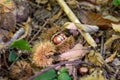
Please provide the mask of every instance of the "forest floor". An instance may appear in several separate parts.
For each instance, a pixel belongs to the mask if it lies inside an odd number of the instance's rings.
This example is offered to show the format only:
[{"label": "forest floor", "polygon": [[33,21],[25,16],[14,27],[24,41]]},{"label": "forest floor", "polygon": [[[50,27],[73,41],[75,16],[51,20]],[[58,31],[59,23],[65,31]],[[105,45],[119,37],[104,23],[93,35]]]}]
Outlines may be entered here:
[{"label": "forest floor", "polygon": [[63,0],[0,0],[0,80],[120,80],[120,0]]}]

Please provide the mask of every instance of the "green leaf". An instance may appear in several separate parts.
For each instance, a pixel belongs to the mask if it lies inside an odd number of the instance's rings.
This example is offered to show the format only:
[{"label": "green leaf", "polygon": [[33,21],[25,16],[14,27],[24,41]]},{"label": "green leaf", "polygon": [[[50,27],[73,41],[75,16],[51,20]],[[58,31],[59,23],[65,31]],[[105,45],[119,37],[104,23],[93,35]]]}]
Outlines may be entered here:
[{"label": "green leaf", "polygon": [[58,76],[58,80],[72,80],[68,73],[62,73]]},{"label": "green leaf", "polygon": [[34,80],[54,80],[54,79],[56,76],[57,75],[54,69],[51,69],[47,71],[33,79]]},{"label": "green leaf", "polygon": [[18,40],[14,40],[11,45],[10,47],[15,48],[17,48],[23,50],[31,50],[31,49],[28,44],[28,42],[22,39]]},{"label": "green leaf", "polygon": [[15,52],[16,51],[11,51],[8,58],[8,61],[11,62],[15,61],[18,56]]},{"label": "green leaf", "polygon": [[113,0],[112,4],[115,6],[119,6],[120,4],[120,0]]},{"label": "green leaf", "polygon": [[61,67],[63,68],[60,68],[59,72],[62,73],[66,73],[67,72],[67,68],[65,67]]}]

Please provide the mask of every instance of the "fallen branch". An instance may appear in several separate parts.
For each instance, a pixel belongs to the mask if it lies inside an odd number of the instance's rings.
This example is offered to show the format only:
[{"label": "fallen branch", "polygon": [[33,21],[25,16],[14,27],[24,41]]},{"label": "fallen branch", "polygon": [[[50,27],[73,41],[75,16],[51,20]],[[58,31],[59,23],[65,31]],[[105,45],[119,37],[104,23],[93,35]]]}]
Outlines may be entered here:
[{"label": "fallen branch", "polygon": [[73,65],[78,64],[86,64],[91,66],[95,66],[91,63],[78,60],[76,61],[65,61],[54,65],[47,68],[43,69],[39,72],[29,78],[28,80],[33,80],[34,78],[47,71],[58,66],[64,65],[67,64],[75,64]]},{"label": "fallen branch", "polygon": [[70,20],[74,23],[80,23],[78,27],[77,25],[77,27],[79,30],[81,34],[92,47],[96,47],[97,45],[93,39],[90,35],[90,34],[82,31],[81,29],[84,29],[84,27],[79,20],[68,6],[65,2],[64,0],[56,0],[58,3],[62,8],[67,15]]}]

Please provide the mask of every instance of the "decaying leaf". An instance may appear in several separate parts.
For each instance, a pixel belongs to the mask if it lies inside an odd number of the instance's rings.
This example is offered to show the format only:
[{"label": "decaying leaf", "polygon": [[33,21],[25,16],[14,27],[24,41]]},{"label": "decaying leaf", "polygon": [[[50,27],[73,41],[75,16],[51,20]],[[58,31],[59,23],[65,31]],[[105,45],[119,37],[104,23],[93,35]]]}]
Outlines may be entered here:
[{"label": "decaying leaf", "polygon": [[90,53],[89,54],[85,56],[85,61],[90,62],[96,65],[101,66],[104,64],[104,60],[100,53],[98,52],[90,51]]},{"label": "decaying leaf", "polygon": [[4,8],[4,11],[7,12],[11,12],[11,9],[12,11],[15,7],[15,6],[12,0],[0,0],[0,6],[1,4]]},{"label": "decaying leaf", "polygon": [[[106,5],[107,4],[109,0],[103,0],[105,1],[101,0],[86,0],[88,2],[99,5]],[[80,1],[84,1],[85,0],[80,0]]]},{"label": "decaying leaf", "polygon": [[102,75],[103,71],[99,69],[96,69],[92,74],[85,76],[81,78],[78,79],[81,80],[107,80],[103,75],[103,73]]},{"label": "decaying leaf", "polygon": [[113,61],[113,60],[117,54],[117,51],[115,52],[109,57],[104,60],[107,62],[107,63]]},{"label": "decaying leaf", "polygon": [[66,52],[62,53],[59,57],[60,60],[74,60],[80,58],[82,58],[86,53],[86,51],[85,51],[83,46],[79,43],[77,44],[73,47],[73,48]]},{"label": "decaying leaf", "polygon": [[48,1],[49,0],[34,0],[39,4],[46,4]]},{"label": "decaying leaf", "polygon": [[80,19],[82,20],[81,21],[85,24],[93,25],[97,25],[100,29],[107,29],[112,27],[111,23],[117,23],[112,21],[111,21],[107,19],[104,19],[101,14],[96,13],[92,12],[84,12],[83,15],[80,15],[85,17]]},{"label": "decaying leaf", "polygon": [[112,24],[112,28],[117,32],[120,32],[120,24]]},{"label": "decaying leaf", "polygon": [[116,52],[116,50],[119,54],[120,50],[120,38],[119,38],[115,40],[114,40],[111,47],[111,52]]},{"label": "decaying leaf", "polygon": [[109,14],[105,14],[103,17],[103,18],[108,19],[115,22],[119,22],[120,20],[120,18],[119,17],[115,17]]},{"label": "decaying leaf", "polygon": [[111,47],[113,41],[119,38],[120,38],[120,36],[116,35],[114,35],[106,41],[104,45],[105,47],[105,49],[107,49]]}]

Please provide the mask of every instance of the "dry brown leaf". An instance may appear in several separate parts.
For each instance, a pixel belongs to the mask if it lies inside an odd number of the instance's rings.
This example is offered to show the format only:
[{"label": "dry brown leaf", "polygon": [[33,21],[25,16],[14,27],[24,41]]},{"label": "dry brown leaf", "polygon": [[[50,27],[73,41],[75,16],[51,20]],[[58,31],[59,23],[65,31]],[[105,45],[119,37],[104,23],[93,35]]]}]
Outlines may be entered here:
[{"label": "dry brown leaf", "polygon": [[112,21],[111,21],[107,19],[104,19],[101,14],[96,13],[92,12],[86,12],[88,13],[84,12],[85,13],[81,16],[85,16],[81,18],[81,21],[86,24],[92,25],[96,25],[101,29],[107,29],[112,27],[111,23],[117,23]]},{"label": "dry brown leaf", "polygon": [[112,62],[116,55],[117,55],[117,51],[115,51],[111,56],[105,59],[106,62],[109,63],[107,62]]},{"label": "dry brown leaf", "polygon": [[79,43],[74,46],[76,47],[74,47],[70,50],[61,54],[59,57],[59,60],[74,60],[80,58],[81,58],[85,55],[87,51],[85,51],[83,46]]}]

